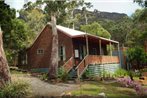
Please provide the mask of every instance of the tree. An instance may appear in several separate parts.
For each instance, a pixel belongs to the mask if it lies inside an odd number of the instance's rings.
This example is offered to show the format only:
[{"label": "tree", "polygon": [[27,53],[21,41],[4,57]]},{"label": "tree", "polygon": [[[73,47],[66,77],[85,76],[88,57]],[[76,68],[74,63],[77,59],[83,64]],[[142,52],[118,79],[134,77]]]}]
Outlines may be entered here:
[{"label": "tree", "polygon": [[71,5],[73,1],[66,0],[64,1],[53,0],[51,1],[42,0],[44,1],[37,0],[37,3],[43,5],[41,4],[45,4],[46,5],[44,11],[45,9],[45,13],[48,14],[49,18],[50,17],[52,29],[52,43],[51,58],[49,68],[49,79],[56,79],[57,77],[58,59],[58,37],[56,25],[56,19],[64,14],[65,15],[67,9],[68,11],[68,6],[70,6]]},{"label": "tree", "polygon": [[[81,18],[81,14],[74,14],[75,9],[78,8],[78,7],[83,5],[84,1],[80,0],[82,1],[75,1],[73,0],[69,6],[67,6],[68,11],[67,9],[66,14],[65,16],[64,14],[64,21],[61,21],[64,23],[62,24],[69,27],[73,27],[71,28],[75,29],[75,24],[78,23],[79,19]],[[61,16],[62,20],[63,20],[63,19]]]},{"label": "tree", "polygon": [[40,6],[39,8],[38,5],[36,8],[37,3],[36,5],[36,3],[28,2],[28,3],[24,5],[23,10],[22,8],[19,12],[20,15],[19,18],[24,20],[29,27],[30,27],[31,31],[32,32],[37,35],[42,29],[47,22],[46,20],[46,16],[42,10]]},{"label": "tree", "polygon": [[32,43],[33,39],[34,33],[31,32],[30,29],[27,24],[23,20],[19,19],[15,18],[17,19],[13,19],[12,22],[13,22],[12,27],[13,28],[9,34],[10,38],[6,40],[10,41],[8,42],[10,43],[7,43],[6,47],[7,47],[5,51],[6,51],[7,57],[10,64],[15,65],[16,65],[17,58],[19,51],[27,47]]},{"label": "tree", "polygon": [[[5,5],[4,1],[0,1],[0,25],[2,28],[4,35],[3,34],[4,42],[4,46],[6,46],[7,42],[8,41],[6,41],[10,32],[12,28],[12,19],[16,18],[15,17],[15,11],[14,9],[10,9],[10,8],[6,3]],[[3,50],[3,45],[2,32],[0,27],[0,86],[3,86],[11,81],[11,78],[9,68],[6,57],[5,58],[4,48]]]},{"label": "tree", "polygon": [[139,5],[143,7],[147,7],[147,0],[135,0],[133,1],[139,4]]},{"label": "tree", "polygon": [[78,14],[74,15],[74,8],[79,6],[80,5],[76,4],[76,1],[72,1],[74,2],[67,8],[69,9],[65,17],[65,19],[64,24],[68,26],[69,28],[72,24],[72,28],[75,29],[75,23],[79,23],[78,22],[81,16],[81,14]]},{"label": "tree", "polygon": [[99,24],[96,22],[91,23],[93,24],[83,25],[82,25],[80,29],[85,32],[99,36],[107,38],[110,38],[111,37],[110,33],[106,30]]},{"label": "tree", "polygon": [[3,47],[2,33],[1,28],[0,26],[0,87],[5,85],[6,84],[10,83],[11,82],[11,78],[9,68],[5,54]]},{"label": "tree", "polygon": [[[146,9],[142,9],[140,10],[136,10],[135,13],[133,13],[131,17],[133,21],[132,28],[129,34],[128,35],[128,39],[127,43],[130,47],[131,46],[137,45],[142,47],[144,42],[147,40],[146,38],[147,32],[146,33],[147,29],[146,26],[147,28],[147,14],[145,15],[144,10]],[[146,16],[144,17],[142,17],[143,14],[144,15]]]},{"label": "tree", "polygon": [[88,17],[87,16],[88,12],[86,8],[90,8],[89,9],[94,6],[90,4],[92,3],[88,2],[86,3],[85,1],[84,6],[82,9],[82,14],[84,15],[85,21],[85,25],[89,24],[88,23]]},{"label": "tree", "polygon": [[[146,58],[147,56],[147,55],[144,50],[143,48],[136,46],[138,47],[130,48],[128,49],[126,54],[128,59],[128,61],[131,65],[131,66],[135,66],[137,64],[137,68],[141,68],[139,67],[144,65],[142,64],[147,62]],[[135,64],[135,65],[134,65],[134,64]]]},{"label": "tree", "polygon": [[6,48],[6,46],[9,42],[8,38],[9,40],[10,38],[10,36],[9,35],[12,29],[12,26],[13,22],[12,21],[15,17],[15,10],[14,9],[10,9],[9,5],[5,4],[4,1],[0,1],[0,25],[2,29],[4,34],[3,33],[4,41],[4,48]]}]

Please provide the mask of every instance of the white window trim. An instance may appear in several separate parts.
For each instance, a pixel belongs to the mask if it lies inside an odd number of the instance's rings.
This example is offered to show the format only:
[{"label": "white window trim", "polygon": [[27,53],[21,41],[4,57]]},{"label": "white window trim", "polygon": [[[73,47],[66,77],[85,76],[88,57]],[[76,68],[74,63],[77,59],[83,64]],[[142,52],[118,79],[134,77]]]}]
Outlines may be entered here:
[{"label": "white window trim", "polygon": [[[44,49],[40,48],[38,49],[37,50],[37,54],[40,55],[44,54]],[[42,52],[41,54],[39,51],[40,49]]]},{"label": "white window trim", "polygon": [[[66,49],[64,45],[60,46],[59,49],[59,61],[65,61],[66,59]],[[61,48],[62,46],[62,53],[64,54],[61,55]],[[62,56],[63,56],[63,60],[61,60],[61,56]]]}]

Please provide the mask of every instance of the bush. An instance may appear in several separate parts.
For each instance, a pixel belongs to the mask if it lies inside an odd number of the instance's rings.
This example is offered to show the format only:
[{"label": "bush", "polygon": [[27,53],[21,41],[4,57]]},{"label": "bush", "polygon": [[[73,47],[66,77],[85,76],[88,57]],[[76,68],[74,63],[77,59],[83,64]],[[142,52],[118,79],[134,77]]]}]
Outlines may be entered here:
[{"label": "bush", "polygon": [[114,75],[117,77],[127,76],[128,75],[128,71],[125,70],[121,68],[117,69],[114,73]]},{"label": "bush", "polygon": [[141,69],[140,72],[147,72],[147,68],[143,68],[145,69]]},{"label": "bush", "polygon": [[58,78],[61,79],[62,82],[66,82],[67,81],[69,76],[68,77],[68,72],[66,71],[65,70],[62,66],[60,69],[59,67],[58,74]]},{"label": "bush", "polygon": [[29,89],[29,84],[25,82],[21,81],[17,82],[13,82],[5,86],[0,89],[0,98],[22,98],[28,96],[31,92],[30,87]]},{"label": "bush", "polygon": [[47,73],[43,73],[39,78],[42,80],[43,80],[47,81],[48,79],[48,74]]},{"label": "bush", "polygon": [[125,87],[129,87],[134,89],[138,95],[142,98],[145,97],[143,98],[147,97],[146,95],[147,91],[145,88],[143,88],[141,84],[137,82],[133,81],[129,78],[125,78],[127,77],[123,78],[118,78],[117,81],[119,83],[123,86]]}]

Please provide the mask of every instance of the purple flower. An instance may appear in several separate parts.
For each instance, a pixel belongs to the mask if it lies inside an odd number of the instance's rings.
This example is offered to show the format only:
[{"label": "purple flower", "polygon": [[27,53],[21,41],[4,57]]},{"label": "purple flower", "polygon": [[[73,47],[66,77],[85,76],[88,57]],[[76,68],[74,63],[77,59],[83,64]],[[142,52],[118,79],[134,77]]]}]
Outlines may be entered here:
[{"label": "purple flower", "polygon": [[144,90],[142,86],[139,82],[133,81],[129,78],[125,77],[126,78],[118,78],[117,81],[119,83],[123,86],[125,87],[129,87],[134,88],[134,89],[138,95],[142,96],[144,93],[145,92],[147,92],[147,88],[145,89]]}]

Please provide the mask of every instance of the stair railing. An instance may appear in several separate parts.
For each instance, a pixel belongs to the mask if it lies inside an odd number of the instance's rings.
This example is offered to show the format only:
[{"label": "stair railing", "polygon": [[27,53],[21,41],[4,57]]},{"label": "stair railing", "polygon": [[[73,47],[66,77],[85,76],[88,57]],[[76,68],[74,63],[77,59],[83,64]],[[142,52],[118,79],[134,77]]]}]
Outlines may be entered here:
[{"label": "stair railing", "polygon": [[88,56],[90,55],[86,55],[84,58],[79,64],[76,68],[77,72],[77,75],[79,79],[81,76],[87,68],[88,66]]},{"label": "stair railing", "polygon": [[72,57],[70,58],[69,59],[66,63],[63,64],[65,65],[62,66],[67,73],[73,68],[73,57]]}]

